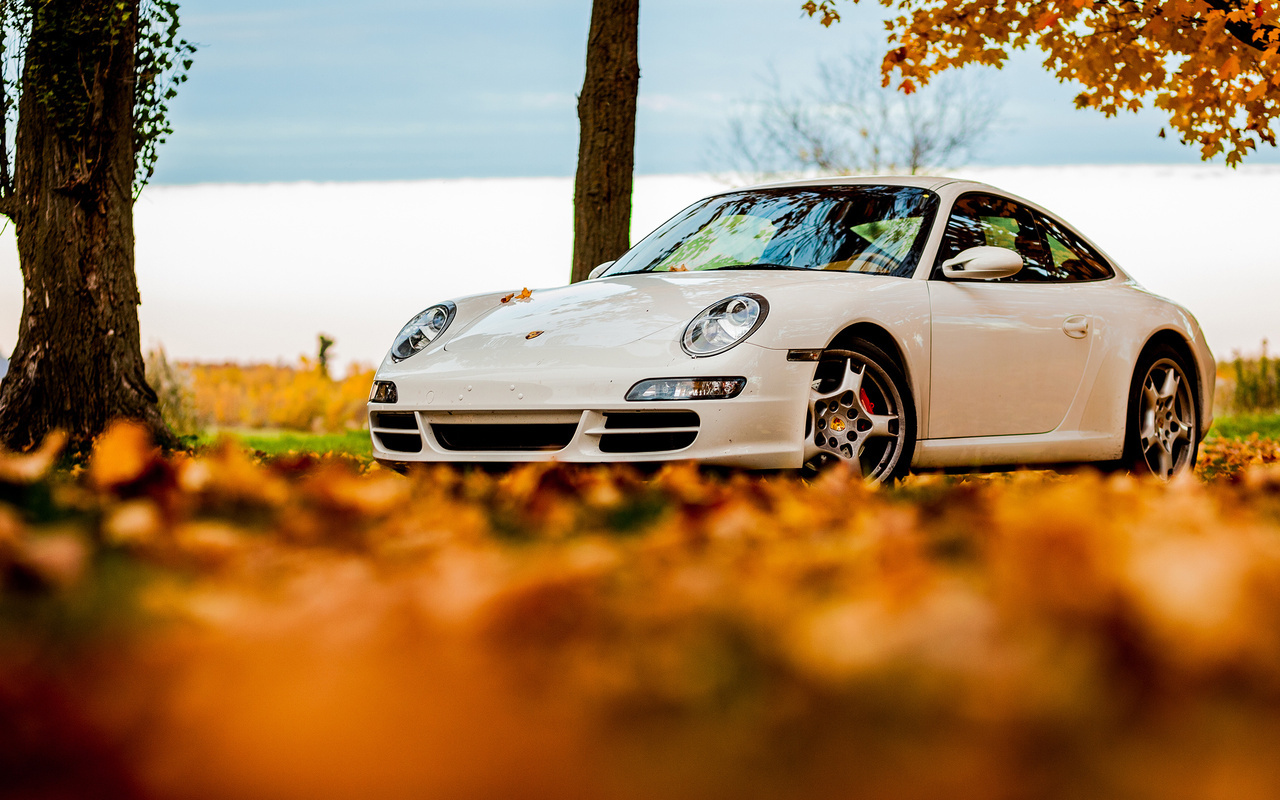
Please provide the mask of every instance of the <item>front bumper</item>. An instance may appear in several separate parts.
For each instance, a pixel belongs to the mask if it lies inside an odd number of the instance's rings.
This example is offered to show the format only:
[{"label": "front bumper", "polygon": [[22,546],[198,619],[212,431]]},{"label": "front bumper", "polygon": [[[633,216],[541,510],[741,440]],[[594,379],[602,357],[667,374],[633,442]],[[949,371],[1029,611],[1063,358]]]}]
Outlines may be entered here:
[{"label": "front bumper", "polygon": [[[527,363],[518,363],[508,355],[475,351],[454,354],[443,348],[400,363],[385,362],[376,377],[396,383],[399,399],[396,404],[368,403],[374,458],[388,463],[565,461],[570,462],[652,462],[686,460],[753,468],[794,468],[802,466],[808,396],[815,363],[787,361],[787,351],[764,348],[746,343],[715,357],[693,359],[671,343],[641,340],[622,347],[530,351]],[[744,392],[733,399],[629,402],[624,395],[636,383],[647,378],[746,377]]]}]

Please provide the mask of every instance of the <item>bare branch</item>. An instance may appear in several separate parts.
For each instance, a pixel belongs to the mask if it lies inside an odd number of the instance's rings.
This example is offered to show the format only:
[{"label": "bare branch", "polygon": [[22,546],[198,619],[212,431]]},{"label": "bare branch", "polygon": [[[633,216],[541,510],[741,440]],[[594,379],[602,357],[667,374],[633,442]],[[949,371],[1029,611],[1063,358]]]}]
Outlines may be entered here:
[{"label": "bare branch", "polygon": [[966,72],[946,77],[910,96],[881,86],[878,62],[868,54],[854,54],[844,59],[820,62],[816,89],[789,93],[773,70],[762,79],[763,93],[728,120],[728,135],[719,146],[719,163],[746,170],[757,181],[784,173],[814,171],[826,174],[874,173],[884,171],[909,171],[913,174],[932,167],[953,166],[970,159],[997,117],[1001,103],[985,89],[979,77]]}]

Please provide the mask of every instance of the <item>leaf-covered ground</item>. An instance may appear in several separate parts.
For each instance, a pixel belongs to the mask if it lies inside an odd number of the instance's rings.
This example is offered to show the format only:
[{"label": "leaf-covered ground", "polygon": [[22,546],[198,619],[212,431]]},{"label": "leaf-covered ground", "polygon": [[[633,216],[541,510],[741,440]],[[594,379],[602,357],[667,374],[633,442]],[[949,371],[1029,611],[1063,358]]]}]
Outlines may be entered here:
[{"label": "leaf-covered ground", "polygon": [[404,477],[342,457],[289,456],[261,461],[230,444],[192,456],[160,457],[137,430],[120,426],[104,437],[85,469],[51,471],[54,451],[0,458],[0,797],[203,798],[1233,798],[1280,797],[1280,464],[1274,440],[1211,440],[1202,456],[1202,474],[1166,486],[1121,475],[1030,473],[969,478],[917,477],[892,490],[871,488],[834,471],[808,483],[793,475],[718,474],[679,464],[648,475],[622,468],[533,465],[498,474],[438,467]]}]

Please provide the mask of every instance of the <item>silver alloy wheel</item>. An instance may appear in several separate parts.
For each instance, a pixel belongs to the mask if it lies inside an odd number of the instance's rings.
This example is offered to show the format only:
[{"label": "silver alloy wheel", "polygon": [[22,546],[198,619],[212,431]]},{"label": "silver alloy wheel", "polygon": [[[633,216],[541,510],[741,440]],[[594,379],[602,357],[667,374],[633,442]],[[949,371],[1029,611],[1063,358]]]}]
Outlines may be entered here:
[{"label": "silver alloy wheel", "polygon": [[[896,473],[904,449],[907,428],[902,418],[904,403],[896,385],[883,368],[862,354],[853,353],[843,366],[840,384],[834,391],[822,393],[816,380],[811,393],[812,428],[806,444],[805,461],[810,463],[836,459],[849,463],[870,481],[883,481]],[[871,410],[866,406],[871,399]]]},{"label": "silver alloy wheel", "polygon": [[1152,364],[1144,377],[1140,391],[1138,407],[1139,445],[1146,463],[1152,473],[1165,480],[1188,468],[1195,451],[1197,425],[1195,404],[1191,395],[1191,386],[1179,364],[1168,358],[1161,358]]}]

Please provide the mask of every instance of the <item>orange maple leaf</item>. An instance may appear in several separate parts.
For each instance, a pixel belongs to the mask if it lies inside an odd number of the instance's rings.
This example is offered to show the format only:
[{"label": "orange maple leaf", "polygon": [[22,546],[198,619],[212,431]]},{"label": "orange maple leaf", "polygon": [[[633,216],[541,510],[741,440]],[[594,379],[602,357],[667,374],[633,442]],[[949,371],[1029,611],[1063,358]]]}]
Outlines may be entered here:
[{"label": "orange maple leaf", "polygon": [[153,444],[150,433],[146,428],[139,424],[127,421],[114,422],[96,441],[88,471],[90,481],[98,488],[111,488],[129,483],[139,478],[159,456],[159,449]]},{"label": "orange maple leaf", "polygon": [[1238,56],[1232,54],[1227,58],[1218,71],[1218,77],[1223,80],[1229,80],[1240,72],[1240,62]]},{"label": "orange maple leaf", "polygon": [[515,295],[515,301],[526,301],[530,299],[532,295],[532,291],[526,287],[519,294]]},{"label": "orange maple leaf", "polygon": [[1049,10],[1042,14],[1037,20],[1034,27],[1037,31],[1046,29],[1056,24],[1062,15],[1057,11]]}]

